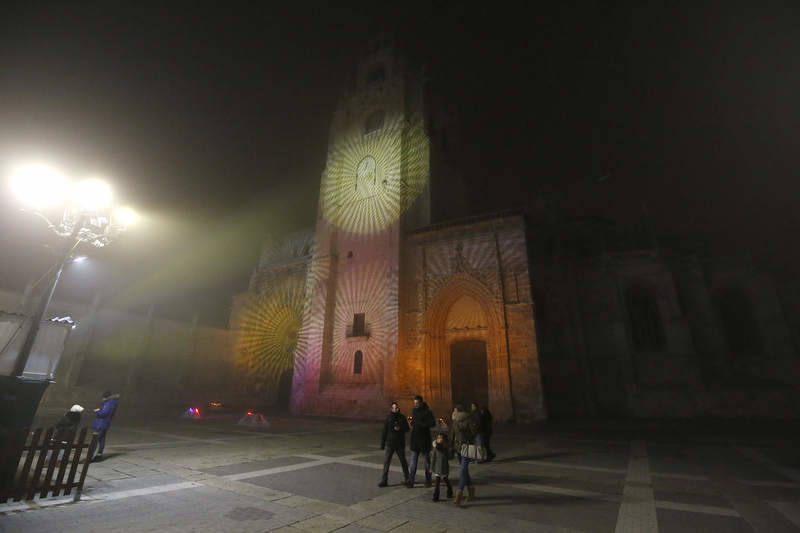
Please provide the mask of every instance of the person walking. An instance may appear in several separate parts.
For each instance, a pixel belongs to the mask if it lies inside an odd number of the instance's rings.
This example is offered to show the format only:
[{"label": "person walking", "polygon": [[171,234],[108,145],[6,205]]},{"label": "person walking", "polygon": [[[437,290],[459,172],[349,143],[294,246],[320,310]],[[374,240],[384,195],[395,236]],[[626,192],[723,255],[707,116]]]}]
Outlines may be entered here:
[{"label": "person walking", "polygon": [[487,455],[485,460],[479,460],[478,463],[488,462],[492,461],[496,456],[492,449],[490,444],[492,433],[492,427],[493,419],[491,414],[487,407],[482,406],[475,402],[472,402],[471,406],[471,410],[473,413],[477,413],[479,420],[479,427],[478,434],[480,438],[480,443],[486,450]]},{"label": "person walking", "polygon": [[92,426],[93,432],[97,437],[98,448],[96,453],[92,460],[93,462],[102,461],[106,436],[112,420],[118,406],[119,400],[119,394],[114,394],[110,391],[105,391],[102,397],[102,404],[100,408],[94,409],[95,416],[95,420]]},{"label": "person walking", "polygon": [[400,412],[398,404],[392,401],[391,410],[386,419],[383,427],[381,441],[381,449],[385,450],[383,470],[381,480],[377,486],[385,488],[388,484],[388,476],[392,455],[396,453],[400,461],[404,476],[404,483],[408,482],[409,475],[408,466],[405,455],[405,435],[410,429],[406,417]]},{"label": "person walking", "polygon": [[[461,405],[456,405],[452,414],[451,437],[450,439],[453,444],[453,448],[459,459],[459,483],[455,495],[454,504],[461,505],[462,501],[469,501],[475,499],[475,490],[469,472],[469,464],[472,459],[467,456],[463,451],[471,445],[475,446],[479,422],[477,415],[470,412],[465,411]],[[466,487],[468,494],[465,498],[463,492]]]},{"label": "person walking", "polygon": [[440,498],[440,486],[442,480],[447,488],[446,498],[453,498],[453,489],[449,479],[449,460],[453,455],[453,451],[450,445],[446,434],[441,432],[437,434],[436,440],[432,442],[431,463],[431,467],[432,473],[435,478],[435,486],[432,500],[437,503]]},{"label": "person walking", "polygon": [[410,473],[407,483],[407,488],[413,488],[418,464],[419,456],[422,455],[424,459],[425,475],[425,488],[431,487],[431,474],[430,453],[432,448],[431,435],[431,429],[437,424],[433,413],[420,395],[414,396],[414,406],[412,414],[410,443],[411,455]]}]

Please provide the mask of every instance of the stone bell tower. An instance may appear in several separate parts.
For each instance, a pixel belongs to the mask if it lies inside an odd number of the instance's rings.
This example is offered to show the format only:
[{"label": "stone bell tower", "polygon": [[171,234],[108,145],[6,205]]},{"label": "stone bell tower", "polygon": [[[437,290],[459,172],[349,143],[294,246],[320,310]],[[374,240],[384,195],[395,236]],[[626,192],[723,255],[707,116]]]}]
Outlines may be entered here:
[{"label": "stone bell tower", "polygon": [[328,155],[322,177],[315,239],[316,245],[306,284],[306,305],[295,361],[291,404],[293,412],[353,416],[372,416],[386,411],[386,401],[398,390],[395,383],[399,317],[400,261],[404,230],[430,223],[430,144],[424,120],[423,81],[397,52],[391,39],[382,36],[370,41],[368,50],[337,107],[330,128]]}]

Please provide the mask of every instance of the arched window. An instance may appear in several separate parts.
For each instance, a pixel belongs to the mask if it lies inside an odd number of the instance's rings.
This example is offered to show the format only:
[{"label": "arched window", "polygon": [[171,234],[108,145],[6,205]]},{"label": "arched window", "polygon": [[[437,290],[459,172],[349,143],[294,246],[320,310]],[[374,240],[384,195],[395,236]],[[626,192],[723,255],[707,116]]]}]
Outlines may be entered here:
[{"label": "arched window", "polygon": [[714,298],[717,310],[719,314],[730,351],[735,354],[760,353],[764,347],[752,305],[749,299],[741,288],[729,287],[717,291]]},{"label": "arched window", "polygon": [[367,134],[371,133],[383,127],[384,121],[384,113],[381,109],[372,113],[367,119],[365,123],[364,133]]},{"label": "arched window", "polygon": [[642,286],[633,286],[625,292],[625,303],[627,308],[631,330],[631,335],[634,348],[637,352],[660,351],[664,349],[666,342],[656,297],[650,289]]},{"label": "arched window", "polygon": [[361,374],[363,366],[363,354],[361,350],[356,351],[354,356],[353,373],[356,374]]}]

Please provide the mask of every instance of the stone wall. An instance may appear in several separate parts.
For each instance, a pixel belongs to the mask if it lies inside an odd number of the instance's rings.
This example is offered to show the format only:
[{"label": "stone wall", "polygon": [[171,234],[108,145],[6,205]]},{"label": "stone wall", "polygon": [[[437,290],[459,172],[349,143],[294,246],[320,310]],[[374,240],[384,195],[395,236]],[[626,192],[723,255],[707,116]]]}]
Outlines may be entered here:
[{"label": "stone wall", "polygon": [[[199,325],[195,322],[170,320],[155,317],[153,313],[139,314],[107,308],[98,300],[91,306],[55,299],[48,308],[48,317],[70,315],[76,322],[76,328],[71,332],[55,377],[55,383],[50,385],[42,401],[42,407],[57,409],[75,403],[94,405],[104,390],[110,389],[123,395],[127,407],[146,406],[180,410],[191,401],[202,402],[217,398],[230,403],[246,402],[236,390],[229,330]],[[34,299],[9,291],[0,291],[0,308],[8,312],[27,313]]]},{"label": "stone wall", "polygon": [[[329,228],[323,220],[318,227],[318,247],[308,271],[304,320],[296,355],[292,403],[294,412],[372,417],[385,413],[389,400],[397,400],[405,410],[410,408],[413,395],[422,393],[438,413],[448,414],[453,406],[450,349],[455,342],[472,340],[485,343],[489,407],[498,420],[536,421],[545,418],[528,263],[524,217],[517,215],[479,219],[421,229],[403,237],[396,275],[391,267],[398,245],[374,246],[382,234],[359,239],[346,239]],[[368,332],[363,336],[347,334],[355,313],[365,312]],[[354,371],[353,353],[363,352],[364,366],[360,373]],[[394,239],[397,227],[392,225],[385,238]]]},{"label": "stone wall", "polygon": [[[404,286],[410,293],[403,301],[403,330],[400,335],[401,342],[399,375],[403,376],[405,391],[423,392],[437,412],[449,413],[453,403],[452,394],[455,386],[451,372],[451,346],[458,340],[473,340],[485,342],[488,371],[488,404],[496,419],[526,422],[545,419],[543,400],[527,254],[525,221],[520,214],[475,219],[421,229],[409,235],[407,269]],[[475,302],[473,314],[478,317],[476,325],[461,324],[452,313],[463,313],[461,303],[465,297]]]},{"label": "stone wall", "polygon": [[[293,372],[295,352],[301,332],[303,314],[306,300],[306,277],[310,260],[309,256],[301,256],[270,263],[262,263],[254,274],[251,291],[235,296],[230,319],[230,327],[232,339],[232,354],[236,375],[241,387],[261,406],[288,407]],[[299,252],[308,253],[309,249],[302,247]]]},{"label": "stone wall", "polygon": [[[589,416],[593,415],[650,417],[725,416],[800,416],[800,354],[794,343],[786,312],[795,305],[790,292],[781,293],[772,278],[745,261],[699,259],[695,256],[668,255],[660,249],[655,248],[626,252],[608,252],[589,257],[537,254],[532,259],[544,379],[548,409],[553,416]],[[637,348],[627,290],[641,286],[654,297],[664,344],[652,349]],[[736,328],[752,330],[752,344],[743,349]],[[733,290],[734,300],[719,298]],[[732,316],[739,323],[725,326]]]}]

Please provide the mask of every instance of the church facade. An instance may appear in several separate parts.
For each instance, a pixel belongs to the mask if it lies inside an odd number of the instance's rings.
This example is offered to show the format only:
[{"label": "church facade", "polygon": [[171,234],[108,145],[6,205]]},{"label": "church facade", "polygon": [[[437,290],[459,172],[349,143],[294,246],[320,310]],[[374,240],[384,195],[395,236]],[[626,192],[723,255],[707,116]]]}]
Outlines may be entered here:
[{"label": "church facade", "polygon": [[315,243],[306,278],[306,304],[295,354],[291,406],[293,412],[336,415],[379,416],[392,400],[410,402],[414,394],[422,394],[436,411],[444,413],[455,403],[484,402],[501,419],[540,419],[545,417],[536,349],[533,309],[527,282],[517,283],[517,279],[528,280],[525,228],[523,217],[507,217],[461,227],[430,228],[434,188],[430,177],[439,160],[430,133],[430,122],[422,80],[393,49],[392,43],[379,39],[372,42],[369,55],[360,63],[352,89],[342,100],[332,120],[326,166],[322,178]]},{"label": "church facade", "polygon": [[528,423],[554,416],[616,415],[635,416],[688,416],[710,414],[799,415],[796,398],[800,381],[797,328],[792,328],[789,309],[799,309],[796,296],[750,265],[708,259],[694,253],[672,252],[649,240],[626,244],[603,221],[555,219],[517,211],[448,221],[448,210],[462,198],[442,150],[445,143],[439,125],[448,121],[427,103],[423,78],[398,55],[389,41],[375,40],[332,119],[326,165],[322,175],[316,229],[278,239],[265,246],[247,293],[236,298],[231,319],[237,360],[265,403],[287,404],[293,413],[351,417],[376,417],[386,412],[391,400],[408,409],[415,394],[422,394],[438,415],[448,414],[455,403],[487,404],[497,420]]}]

